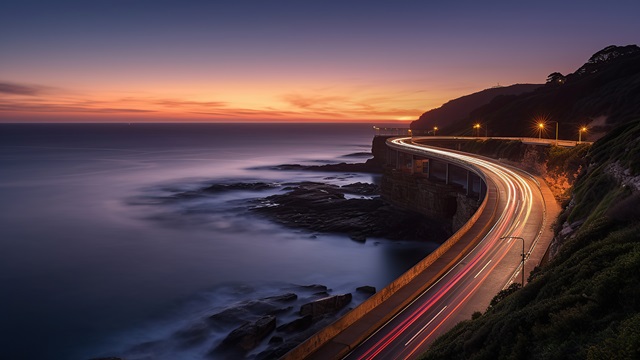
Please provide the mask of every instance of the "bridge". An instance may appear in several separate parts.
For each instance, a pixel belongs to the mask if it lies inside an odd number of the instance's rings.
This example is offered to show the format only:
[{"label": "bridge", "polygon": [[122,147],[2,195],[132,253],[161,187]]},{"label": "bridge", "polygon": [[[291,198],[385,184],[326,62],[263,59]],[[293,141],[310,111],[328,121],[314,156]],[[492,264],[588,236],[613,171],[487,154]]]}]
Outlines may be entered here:
[{"label": "bridge", "polygon": [[[541,260],[553,235],[549,226],[560,210],[551,193],[541,180],[523,171],[487,158],[425,144],[423,136],[387,139],[388,154],[387,163],[397,171],[419,173],[436,180],[460,184],[469,196],[478,196],[482,201],[478,209],[468,222],[435,251],[393,282],[338,320],[287,354],[283,359],[356,359],[417,358],[435,338],[463,320],[469,319],[474,311],[484,311],[492,298],[498,291],[507,287],[525,271],[525,276]],[[432,144],[440,140],[464,139],[460,138],[430,136],[427,140]],[[520,245],[513,237],[522,238],[523,257]]]}]

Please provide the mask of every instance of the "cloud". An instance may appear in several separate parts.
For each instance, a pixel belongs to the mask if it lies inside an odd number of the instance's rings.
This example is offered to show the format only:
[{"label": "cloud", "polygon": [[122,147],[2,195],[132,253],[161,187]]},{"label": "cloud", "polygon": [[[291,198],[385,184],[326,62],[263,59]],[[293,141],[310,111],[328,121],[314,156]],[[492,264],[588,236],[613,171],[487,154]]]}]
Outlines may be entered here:
[{"label": "cloud", "polygon": [[73,113],[79,112],[92,113],[143,113],[156,112],[151,110],[128,108],[106,107],[91,107],[51,103],[29,102],[17,102],[7,101],[0,104],[0,111],[13,112],[23,112],[52,113],[56,112]]},{"label": "cloud", "polygon": [[19,84],[8,82],[0,82],[0,93],[7,94],[15,95],[19,95],[36,96],[42,91],[43,87],[29,85]]},{"label": "cloud", "polygon": [[330,104],[334,104],[339,103],[348,102],[348,98],[341,96],[308,96],[297,94],[284,94],[281,98],[286,102],[295,107],[303,109],[312,109],[320,107],[325,108]]},{"label": "cloud", "polygon": [[153,102],[155,104],[170,107],[194,107],[192,106],[201,107],[213,107],[218,108],[225,107],[229,104],[227,102],[215,101],[207,101],[203,102],[199,101],[194,101],[175,99],[160,99],[162,100],[157,100]]}]

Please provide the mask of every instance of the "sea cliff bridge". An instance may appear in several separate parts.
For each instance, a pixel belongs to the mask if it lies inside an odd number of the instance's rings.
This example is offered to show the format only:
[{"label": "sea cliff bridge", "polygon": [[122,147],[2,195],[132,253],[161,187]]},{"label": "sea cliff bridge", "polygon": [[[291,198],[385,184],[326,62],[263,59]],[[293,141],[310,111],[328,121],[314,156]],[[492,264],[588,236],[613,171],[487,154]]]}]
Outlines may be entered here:
[{"label": "sea cliff bridge", "polygon": [[[413,178],[425,178],[434,183],[457,186],[466,197],[477,203],[477,210],[445,243],[393,282],[338,320],[322,330],[284,356],[283,359],[330,359],[417,358],[435,338],[462,320],[469,319],[474,311],[484,310],[497,292],[529,273],[542,259],[553,235],[549,226],[560,210],[553,196],[542,180],[516,168],[485,157],[443,148],[437,145],[480,139],[477,137],[408,136],[387,138],[384,159],[388,171],[393,174],[404,174]],[[548,139],[514,138],[494,138],[509,141],[518,141],[534,145],[575,146],[577,142]]]}]

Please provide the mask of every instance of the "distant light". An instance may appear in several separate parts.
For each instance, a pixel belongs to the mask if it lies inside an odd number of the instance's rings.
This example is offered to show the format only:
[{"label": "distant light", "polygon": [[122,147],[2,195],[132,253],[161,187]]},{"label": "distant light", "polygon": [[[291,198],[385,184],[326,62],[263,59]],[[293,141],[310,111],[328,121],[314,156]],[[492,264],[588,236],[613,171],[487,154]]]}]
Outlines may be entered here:
[{"label": "distant light", "polygon": [[542,129],[543,127],[544,129],[544,124],[543,123],[539,123],[538,126],[538,127]]}]

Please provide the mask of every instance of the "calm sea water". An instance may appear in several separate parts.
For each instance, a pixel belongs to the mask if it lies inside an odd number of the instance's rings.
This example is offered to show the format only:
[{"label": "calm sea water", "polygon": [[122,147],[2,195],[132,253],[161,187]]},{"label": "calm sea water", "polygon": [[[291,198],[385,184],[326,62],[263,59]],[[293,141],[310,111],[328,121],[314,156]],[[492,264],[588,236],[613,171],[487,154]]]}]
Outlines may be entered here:
[{"label": "calm sea water", "polygon": [[[175,193],[197,189],[212,183],[266,181],[280,184],[291,181],[323,181],[341,185],[356,182],[377,182],[373,175],[283,171],[270,170],[264,167],[286,163],[308,164],[365,161],[345,155],[369,151],[373,134],[371,124],[0,124],[0,359],[85,359],[116,354],[134,345],[161,339],[190,319],[224,309],[237,301],[282,293],[289,284],[325,284],[335,293],[352,292],[356,286],[371,285],[381,288],[433,250],[435,243],[408,243],[371,239],[363,244],[350,241],[347,236],[309,233],[282,227],[247,211],[250,200],[282,191],[278,188],[261,192],[237,191],[176,202]],[[153,358],[203,358],[202,350],[173,350]]]}]

